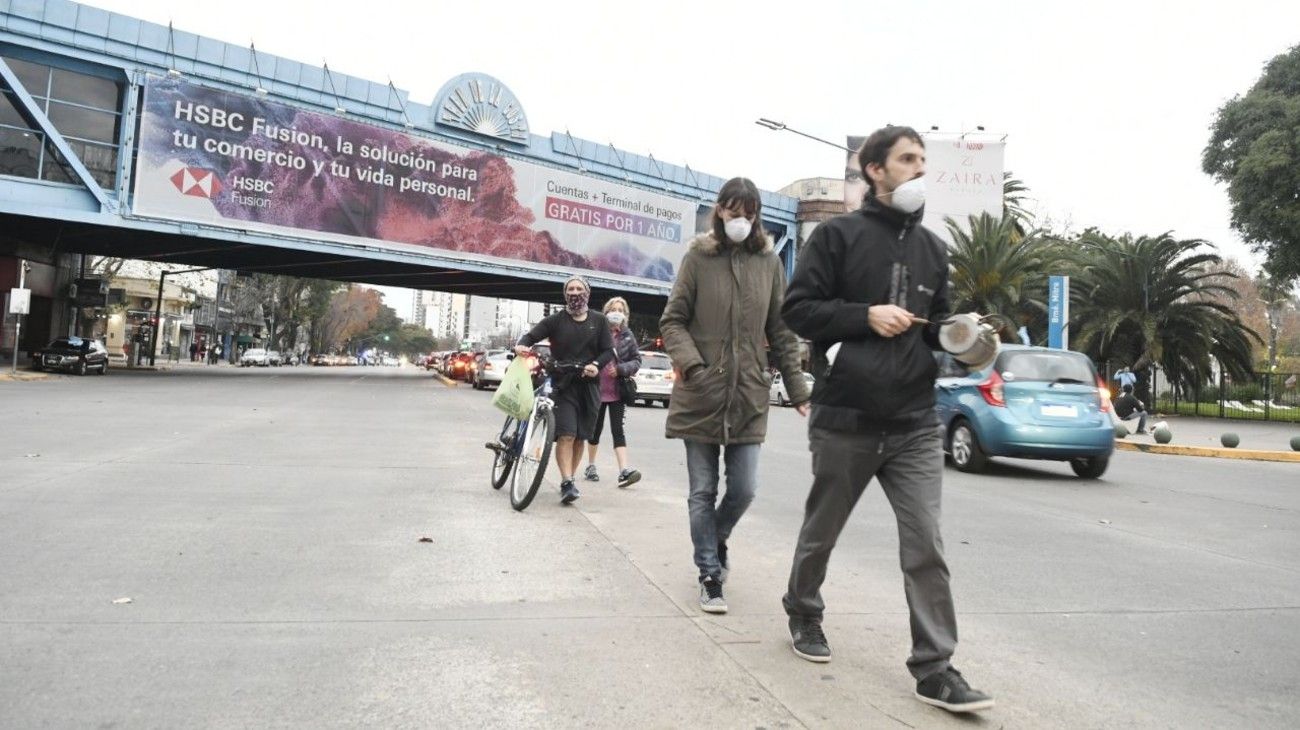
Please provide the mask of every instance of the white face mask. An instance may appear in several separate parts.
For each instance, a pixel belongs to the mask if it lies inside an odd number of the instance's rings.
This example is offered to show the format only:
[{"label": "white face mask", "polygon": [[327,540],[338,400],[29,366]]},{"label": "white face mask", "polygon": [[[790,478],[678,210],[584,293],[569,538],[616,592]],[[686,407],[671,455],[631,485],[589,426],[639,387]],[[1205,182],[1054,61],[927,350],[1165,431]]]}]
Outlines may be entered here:
[{"label": "white face mask", "polygon": [[900,185],[889,196],[889,204],[896,209],[909,214],[913,213],[920,209],[925,203],[926,189],[924,178],[915,178]]},{"label": "white face mask", "polygon": [[616,311],[611,311],[606,316],[610,324],[616,326],[621,326],[625,321],[625,316],[622,312]]},{"label": "white face mask", "polygon": [[743,217],[739,217],[727,221],[724,225],[726,236],[733,242],[738,243],[742,242],[749,237],[752,227],[751,221]]}]

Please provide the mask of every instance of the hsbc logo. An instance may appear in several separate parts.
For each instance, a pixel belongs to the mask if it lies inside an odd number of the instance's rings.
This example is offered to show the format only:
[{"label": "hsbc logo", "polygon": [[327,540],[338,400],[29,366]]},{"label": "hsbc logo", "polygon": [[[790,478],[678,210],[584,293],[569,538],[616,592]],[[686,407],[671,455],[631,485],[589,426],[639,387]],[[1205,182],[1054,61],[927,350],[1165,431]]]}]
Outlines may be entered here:
[{"label": "hsbc logo", "polygon": [[215,172],[201,168],[189,167],[184,167],[171,176],[170,179],[178,190],[185,195],[212,199],[220,192],[222,186]]}]

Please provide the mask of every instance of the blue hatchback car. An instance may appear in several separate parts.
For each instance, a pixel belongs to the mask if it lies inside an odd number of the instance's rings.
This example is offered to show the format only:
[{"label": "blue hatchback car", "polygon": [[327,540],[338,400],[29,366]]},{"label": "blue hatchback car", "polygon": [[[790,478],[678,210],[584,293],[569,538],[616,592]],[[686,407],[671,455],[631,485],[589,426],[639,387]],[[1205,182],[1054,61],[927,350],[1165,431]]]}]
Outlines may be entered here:
[{"label": "blue hatchback car", "polygon": [[1089,359],[1080,353],[1048,348],[1003,344],[992,366],[970,372],[950,355],[938,353],[940,370],[936,383],[936,408],[944,430],[945,447],[959,471],[974,472],[982,470],[991,456],[1068,461],[1078,477],[1098,478],[1105,472],[1115,445],[1108,392]]}]

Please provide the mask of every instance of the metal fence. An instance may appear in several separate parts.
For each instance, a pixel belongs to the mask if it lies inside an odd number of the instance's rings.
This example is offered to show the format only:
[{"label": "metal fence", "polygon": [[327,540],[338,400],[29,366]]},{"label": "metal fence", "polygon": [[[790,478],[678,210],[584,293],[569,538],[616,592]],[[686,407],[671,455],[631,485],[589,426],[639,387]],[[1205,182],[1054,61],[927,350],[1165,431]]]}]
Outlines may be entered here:
[{"label": "metal fence", "polygon": [[1154,373],[1151,391],[1154,395],[1156,412],[1172,415],[1187,415],[1236,419],[1294,422],[1300,422],[1300,390],[1296,387],[1300,377],[1295,373],[1277,373],[1257,372],[1241,379],[1223,373],[1215,380],[1186,383],[1170,382],[1163,378],[1163,373],[1157,369]]}]

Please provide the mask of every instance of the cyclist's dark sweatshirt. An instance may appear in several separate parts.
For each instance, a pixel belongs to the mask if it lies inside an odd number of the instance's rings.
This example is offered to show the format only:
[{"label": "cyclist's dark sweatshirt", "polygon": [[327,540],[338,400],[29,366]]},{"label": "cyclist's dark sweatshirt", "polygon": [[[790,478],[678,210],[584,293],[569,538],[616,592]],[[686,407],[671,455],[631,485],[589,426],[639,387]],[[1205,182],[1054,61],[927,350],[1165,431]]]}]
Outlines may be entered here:
[{"label": "cyclist's dark sweatshirt", "polygon": [[[790,329],[813,343],[812,372],[816,378],[809,426],[849,432],[900,432],[936,424],[934,388],[937,365],[931,350],[939,350],[938,325],[918,325],[898,336],[884,339],[868,327],[869,306],[895,303],[934,323],[948,316],[948,251],[944,242],[920,224],[923,210],[907,216],[869,196],[861,208],[819,224],[799,255],[798,264],[786,294],[782,315]],[[827,351],[840,342],[833,364],[828,364]],[[894,263],[906,266],[906,279],[898,278]]]},{"label": "cyclist's dark sweatshirt", "polygon": [[531,330],[520,337],[517,344],[529,347],[549,337],[552,358],[558,362],[583,364],[594,363],[601,369],[614,358],[613,343],[609,325],[604,315],[596,311],[589,310],[587,318],[581,322],[575,321],[567,310],[554,313],[538,322]]}]

